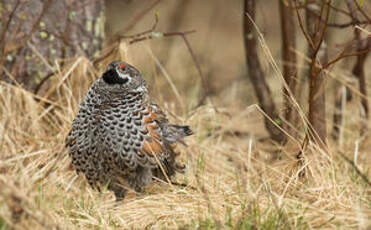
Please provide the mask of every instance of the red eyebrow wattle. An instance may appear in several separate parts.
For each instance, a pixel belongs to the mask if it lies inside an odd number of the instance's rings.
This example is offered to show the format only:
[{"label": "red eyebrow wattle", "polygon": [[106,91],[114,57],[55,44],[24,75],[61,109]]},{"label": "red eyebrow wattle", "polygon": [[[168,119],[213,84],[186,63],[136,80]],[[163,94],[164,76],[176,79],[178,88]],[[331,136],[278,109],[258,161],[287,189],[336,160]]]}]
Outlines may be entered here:
[{"label": "red eyebrow wattle", "polygon": [[122,68],[126,67],[126,64],[122,64],[118,67]]}]

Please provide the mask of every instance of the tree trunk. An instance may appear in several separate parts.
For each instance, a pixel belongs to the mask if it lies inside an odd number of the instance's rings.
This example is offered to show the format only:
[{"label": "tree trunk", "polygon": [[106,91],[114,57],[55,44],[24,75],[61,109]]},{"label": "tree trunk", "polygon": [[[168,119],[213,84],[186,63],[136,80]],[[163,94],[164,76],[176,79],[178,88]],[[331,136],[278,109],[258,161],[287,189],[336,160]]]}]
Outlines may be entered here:
[{"label": "tree trunk", "polygon": [[[358,78],[359,86],[360,93],[362,94],[361,101],[361,116],[362,120],[361,135],[363,135],[367,129],[367,125],[369,117],[369,111],[368,100],[367,87],[365,74],[364,67],[367,57],[369,53],[368,52],[357,56],[357,59],[352,72]],[[363,46],[361,40],[358,40],[357,48],[357,52],[361,52],[360,51],[369,49],[371,46],[371,37],[368,37],[366,41],[364,41]],[[354,29],[357,30],[359,29]]]},{"label": "tree trunk", "polygon": [[286,131],[291,134],[293,133],[293,128],[297,125],[298,114],[293,105],[293,102],[288,91],[288,88],[291,91],[291,95],[296,99],[297,94],[296,91],[297,80],[296,55],[294,51],[296,48],[296,42],[295,23],[294,18],[295,18],[293,5],[289,0],[285,5],[285,1],[279,1],[280,6],[281,28],[281,45],[283,72],[284,79],[288,87],[289,88],[283,87],[283,91],[285,110],[285,119],[287,123],[284,123],[283,126]]},{"label": "tree trunk", "polygon": [[[53,72],[50,67],[54,66],[56,59],[62,66],[66,59],[80,55],[91,57],[100,49],[104,33],[101,30],[103,23],[103,4],[102,0],[96,1],[72,1],[38,0],[27,1],[21,0],[8,0],[0,2],[1,15],[0,30],[0,79],[9,82],[13,81],[6,72],[10,73],[18,83],[22,84],[24,88],[29,90],[33,89],[36,94],[39,91],[41,84],[52,76]],[[38,57],[43,56],[43,61]]]},{"label": "tree trunk", "polygon": [[[254,32],[254,27],[253,23],[249,19],[248,14],[253,21],[255,18],[255,13],[256,7],[255,0],[244,0],[244,17],[243,22],[245,51],[249,77],[251,80],[260,105],[263,111],[274,121],[279,123],[281,120],[278,115],[270,90],[265,80],[265,77],[260,64],[257,53],[257,40],[256,35]],[[284,142],[285,137],[281,131],[268,119],[264,117],[265,125],[273,140],[280,142]]]},{"label": "tree trunk", "polygon": [[309,46],[309,51],[308,55],[312,61],[310,64],[309,78],[310,82],[309,89],[309,128],[312,140],[314,141],[322,147],[326,145],[327,130],[326,125],[326,111],[325,82],[325,74],[318,65],[324,65],[327,61],[327,47],[325,39],[322,35],[325,31],[325,23],[327,23],[323,17],[318,18],[315,13],[310,11],[322,8],[321,12],[325,15],[325,9],[326,2],[322,2],[321,8],[315,1],[308,2],[313,6],[306,8],[306,21],[308,34],[313,42],[314,47]]}]

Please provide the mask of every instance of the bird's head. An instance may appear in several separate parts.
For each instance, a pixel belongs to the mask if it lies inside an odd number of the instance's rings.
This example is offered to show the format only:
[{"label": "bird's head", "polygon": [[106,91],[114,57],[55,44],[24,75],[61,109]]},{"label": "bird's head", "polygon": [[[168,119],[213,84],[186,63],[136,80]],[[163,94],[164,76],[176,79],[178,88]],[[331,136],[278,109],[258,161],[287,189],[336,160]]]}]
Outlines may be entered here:
[{"label": "bird's head", "polygon": [[102,76],[102,83],[105,89],[114,92],[118,93],[145,92],[147,91],[146,84],[144,79],[142,75],[136,68],[129,64],[121,61],[112,61],[107,67],[105,71]]}]

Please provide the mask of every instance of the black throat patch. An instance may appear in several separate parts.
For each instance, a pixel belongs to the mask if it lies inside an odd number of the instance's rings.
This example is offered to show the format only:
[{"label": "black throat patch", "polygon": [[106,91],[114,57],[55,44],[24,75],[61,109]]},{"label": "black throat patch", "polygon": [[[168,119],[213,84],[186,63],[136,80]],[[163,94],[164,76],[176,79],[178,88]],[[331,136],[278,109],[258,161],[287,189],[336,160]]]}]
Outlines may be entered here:
[{"label": "black throat patch", "polygon": [[128,82],[128,78],[121,78],[118,74],[116,70],[112,69],[108,71],[106,71],[103,75],[103,80],[108,84],[124,84]]}]

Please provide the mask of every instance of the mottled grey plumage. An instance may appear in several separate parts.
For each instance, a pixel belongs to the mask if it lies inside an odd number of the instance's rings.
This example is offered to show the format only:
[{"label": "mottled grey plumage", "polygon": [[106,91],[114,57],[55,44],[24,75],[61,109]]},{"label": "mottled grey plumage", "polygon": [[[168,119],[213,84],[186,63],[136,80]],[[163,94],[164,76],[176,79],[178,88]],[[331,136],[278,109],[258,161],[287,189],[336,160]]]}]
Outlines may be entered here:
[{"label": "mottled grey plumage", "polygon": [[[79,111],[73,122],[71,131],[65,140],[76,171],[83,173],[92,187],[99,190],[101,186],[108,184],[108,189],[113,191],[118,200],[123,199],[125,192],[125,183],[140,193],[143,188],[151,182],[153,175],[165,179],[162,168],[169,178],[178,171],[182,171],[183,167],[178,165],[175,160],[176,154],[173,150],[173,144],[178,141],[182,143],[182,138],[192,134],[191,129],[187,126],[182,126],[170,124],[166,116],[157,105],[150,102],[145,82],[139,71],[132,66],[124,62],[114,61],[107,68],[103,76],[94,82],[80,105]],[[158,166],[160,161],[162,167]]]}]

